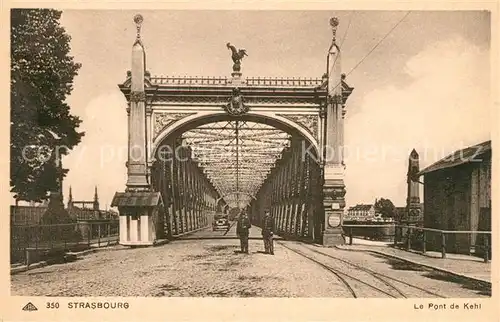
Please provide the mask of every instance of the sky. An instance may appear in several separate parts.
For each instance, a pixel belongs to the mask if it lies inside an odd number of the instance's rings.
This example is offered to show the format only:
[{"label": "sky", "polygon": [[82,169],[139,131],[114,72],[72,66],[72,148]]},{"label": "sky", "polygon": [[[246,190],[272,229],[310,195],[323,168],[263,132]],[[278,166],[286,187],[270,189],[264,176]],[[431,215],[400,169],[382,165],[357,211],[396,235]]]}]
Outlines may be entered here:
[{"label": "sky", "polygon": [[[402,11],[143,11],[142,39],[146,49],[146,67],[153,75],[230,76],[232,63],[225,43],[230,42],[239,48],[246,48],[248,55],[242,63],[243,76],[319,77],[326,71],[326,55],[331,40],[330,17],[336,16],[341,20],[337,35],[341,43],[343,72],[348,73],[346,82],[355,89],[348,101],[345,127],[347,204],[370,203],[376,198],[389,198],[398,206],[405,205],[407,160],[410,150],[415,148],[421,156],[421,167],[427,166],[457,149],[490,139],[490,14],[483,11],[411,12],[401,23],[359,66],[352,70],[406,13]],[[126,174],[125,166],[127,137],[126,102],[117,85],[124,81],[131,62],[131,49],[136,33],[133,18],[137,11],[119,11],[63,10],[62,23],[71,37],[71,53],[82,66],[74,82],[74,90],[68,100],[72,113],[83,120],[80,130],[87,132],[82,141],[64,160],[64,166],[70,170],[64,182],[64,195],[67,200],[70,185],[75,199],[90,200],[97,185],[102,208],[109,205],[115,192],[125,190]],[[110,156],[109,147],[121,147],[122,152]]]}]

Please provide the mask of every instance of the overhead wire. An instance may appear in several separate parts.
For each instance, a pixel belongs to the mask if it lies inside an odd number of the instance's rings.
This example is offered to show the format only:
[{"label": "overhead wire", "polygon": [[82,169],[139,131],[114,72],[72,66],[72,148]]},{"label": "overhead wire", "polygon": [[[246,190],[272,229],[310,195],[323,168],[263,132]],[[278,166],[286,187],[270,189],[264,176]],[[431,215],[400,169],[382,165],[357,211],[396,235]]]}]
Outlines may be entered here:
[{"label": "overhead wire", "polygon": [[[354,15],[354,11],[352,11],[350,17],[349,15],[349,20],[348,25],[346,29],[342,38],[342,40],[340,46],[341,47],[345,40],[351,24],[352,20],[352,16]],[[339,56],[337,55],[335,58],[334,62],[333,62],[332,66],[334,66]],[[327,66],[328,64],[328,55],[330,54],[327,54]],[[328,66],[327,68],[327,74],[329,73]],[[333,44],[332,45],[333,47]]]},{"label": "overhead wire", "polygon": [[[379,40],[363,58],[346,74],[346,78],[349,75],[365,61],[386,38],[404,21],[408,16],[411,12],[412,11],[408,11],[388,32]],[[333,89],[334,90],[341,84],[341,80]]]},{"label": "overhead wire", "polygon": [[352,21],[352,19],[355,13],[356,12],[352,11],[350,17],[349,16],[349,21],[345,32],[343,36],[342,40],[340,44],[340,46],[341,48],[346,38],[348,32],[350,28]]}]

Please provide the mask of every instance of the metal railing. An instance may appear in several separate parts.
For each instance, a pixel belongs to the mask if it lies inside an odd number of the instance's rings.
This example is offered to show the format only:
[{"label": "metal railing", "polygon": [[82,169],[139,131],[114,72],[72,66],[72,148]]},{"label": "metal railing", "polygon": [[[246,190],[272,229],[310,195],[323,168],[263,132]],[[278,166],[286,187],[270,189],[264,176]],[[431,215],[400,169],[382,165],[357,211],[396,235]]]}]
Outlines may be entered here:
[{"label": "metal railing", "polygon": [[[489,236],[491,236],[491,231],[455,231],[435,229],[415,226],[397,225],[397,229],[407,229],[407,232],[404,237],[406,240],[405,248],[408,250],[412,249],[413,237],[421,238],[420,244],[422,253],[427,253],[427,244],[436,244],[429,241],[429,237],[433,235],[433,237],[439,236],[440,244],[441,258],[446,258],[448,242],[448,236],[455,236],[466,235],[469,242],[465,243],[467,246],[467,254],[471,256],[471,250],[474,249],[474,251],[481,250],[483,253],[483,258],[485,263],[489,262],[491,253]],[[470,241],[473,234],[477,235],[477,237],[484,236],[483,238],[475,238],[483,240],[483,244],[472,244]],[[399,242],[403,241],[403,235],[401,232],[399,240],[395,238],[394,242],[395,246]]]},{"label": "metal railing", "polygon": [[154,76],[149,79],[153,84],[162,85],[192,85],[201,86],[211,85],[220,86],[224,86],[228,84],[228,77],[206,77],[184,76],[186,77],[178,76]]},{"label": "metal railing", "polygon": [[[349,238],[349,244],[353,245],[353,237],[366,237],[366,234],[356,233],[356,229],[363,228],[394,228],[394,234],[386,235],[386,237],[393,237],[393,242],[396,247],[400,243],[404,244],[404,248],[409,251],[414,248],[417,239],[420,247],[420,251],[424,254],[428,251],[427,247],[429,244],[436,245],[436,236],[439,236],[439,246],[441,254],[441,258],[446,258],[448,242],[450,238],[446,237],[452,235],[456,236],[463,235],[468,235],[467,242],[462,244],[467,245],[467,255],[472,255],[472,248],[477,254],[477,250],[482,251],[482,256],[486,264],[491,258],[491,243],[489,239],[491,236],[491,231],[454,231],[404,225],[392,224],[383,224],[379,225],[375,224],[362,225],[351,224],[349,225],[342,225],[344,232]],[[476,240],[483,240],[482,244],[478,243],[472,244],[470,236],[476,234]],[[402,233],[403,229],[407,230],[406,234]],[[430,236],[435,237],[429,240]],[[483,239],[478,237],[483,235]]]},{"label": "metal railing", "polygon": [[79,251],[95,247],[109,246],[118,242],[119,238],[119,221],[106,221],[108,222],[87,223],[89,222],[78,223],[47,225],[15,225],[11,226],[11,263],[28,262],[29,253],[34,253],[39,254],[57,251]]},{"label": "metal railing", "polygon": [[[395,229],[396,225],[394,223],[390,224],[343,224],[342,227],[347,228],[345,231],[350,238],[349,242],[352,246],[352,240],[353,236],[358,237],[368,238],[376,240],[387,239],[390,241],[395,237]],[[383,229],[389,232],[390,233],[383,233]]]},{"label": "metal railing", "polygon": [[317,87],[322,84],[323,80],[319,78],[291,78],[269,77],[250,77],[245,79],[248,86],[283,86],[304,87]]}]

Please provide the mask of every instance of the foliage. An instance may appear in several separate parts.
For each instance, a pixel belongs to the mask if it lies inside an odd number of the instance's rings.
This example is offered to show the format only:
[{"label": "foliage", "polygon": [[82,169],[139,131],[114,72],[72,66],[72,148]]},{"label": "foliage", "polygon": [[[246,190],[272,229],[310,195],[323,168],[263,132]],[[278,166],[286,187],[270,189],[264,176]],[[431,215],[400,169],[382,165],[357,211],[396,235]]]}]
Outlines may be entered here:
[{"label": "foliage", "polygon": [[382,198],[381,198],[377,200],[376,201],[374,206],[376,214],[377,213],[381,214],[383,218],[394,218],[396,214],[396,209],[394,205],[391,200]]},{"label": "foliage", "polygon": [[[10,179],[11,192],[15,194],[16,200],[39,201],[47,199],[47,192],[57,188],[58,180],[68,172],[56,166],[53,152],[58,145],[70,149],[80,143],[83,133],[76,131],[81,122],[79,118],[70,114],[70,109],[65,100],[72,90],[73,79],[82,65],[74,62],[73,57],[69,55],[70,49],[70,37],[60,25],[61,12],[48,9],[12,9],[11,14],[11,128],[10,161],[11,172]],[[59,149],[61,155],[67,154],[69,150]]]},{"label": "foliage", "polygon": [[61,225],[62,224],[75,224],[77,221],[70,217],[61,200],[60,196],[57,194],[52,196],[47,209],[41,219],[41,225],[60,225],[59,226],[46,227],[49,229],[44,229],[42,239],[45,240],[55,239],[56,240],[73,241],[82,239],[79,231],[75,230],[76,226],[74,225]]},{"label": "foliage", "polygon": [[43,215],[41,219],[41,224],[46,225],[64,224],[76,222],[70,216],[66,209],[65,209],[60,197],[56,195],[56,197],[51,196],[51,200],[50,201],[47,209]]}]

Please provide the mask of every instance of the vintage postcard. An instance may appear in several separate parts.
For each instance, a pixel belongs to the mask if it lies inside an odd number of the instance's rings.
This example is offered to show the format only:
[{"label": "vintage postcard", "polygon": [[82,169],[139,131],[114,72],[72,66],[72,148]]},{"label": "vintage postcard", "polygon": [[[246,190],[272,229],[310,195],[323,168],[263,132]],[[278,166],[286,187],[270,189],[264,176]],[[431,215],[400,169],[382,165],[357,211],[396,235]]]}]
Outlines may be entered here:
[{"label": "vintage postcard", "polygon": [[420,320],[491,321],[498,319],[496,260],[498,211],[498,159],[493,152],[498,134],[498,81],[498,20],[495,3],[454,6],[444,3],[424,7],[417,4],[373,3],[368,8],[346,2],[310,5],[303,3],[236,4],[102,3],[11,3],[2,8],[5,43],[5,103],[2,136],[11,145],[2,158],[5,183],[3,227],[4,294],[0,315],[2,321],[49,320],[198,320],[311,321]]}]

